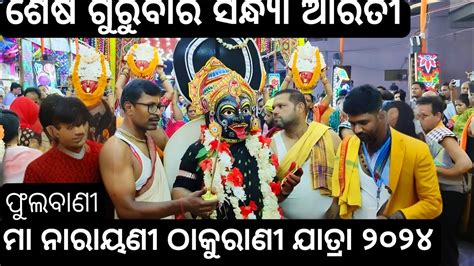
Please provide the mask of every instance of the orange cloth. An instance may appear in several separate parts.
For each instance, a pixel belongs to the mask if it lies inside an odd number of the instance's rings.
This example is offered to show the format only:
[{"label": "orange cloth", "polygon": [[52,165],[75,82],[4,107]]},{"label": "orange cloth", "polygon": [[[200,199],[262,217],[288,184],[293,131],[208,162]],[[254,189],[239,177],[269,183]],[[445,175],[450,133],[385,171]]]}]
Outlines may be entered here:
[{"label": "orange cloth", "polygon": [[467,146],[468,130],[469,127],[474,118],[474,114],[472,114],[468,119],[463,129],[463,131],[461,137],[460,145],[463,150],[466,151]]},{"label": "orange cloth", "polygon": [[316,104],[313,108],[313,121],[321,123],[325,125],[328,125],[330,115],[335,111],[332,107],[329,107],[329,104],[323,101],[323,102]]}]

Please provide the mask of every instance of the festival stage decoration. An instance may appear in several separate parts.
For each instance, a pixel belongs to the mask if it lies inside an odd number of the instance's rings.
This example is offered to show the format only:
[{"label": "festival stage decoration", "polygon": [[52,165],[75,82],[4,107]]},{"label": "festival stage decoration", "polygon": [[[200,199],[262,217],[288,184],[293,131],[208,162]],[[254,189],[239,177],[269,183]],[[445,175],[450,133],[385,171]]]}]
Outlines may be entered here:
[{"label": "festival stage decoration", "polygon": [[439,58],[437,54],[417,54],[416,65],[416,73],[417,81],[422,82],[426,85],[426,89],[434,91],[436,86],[434,85],[439,84],[440,66]]},{"label": "festival stage decoration", "polygon": [[55,62],[53,61],[44,60],[41,60],[37,61],[33,61],[33,70],[36,86],[45,86],[49,88],[56,88],[57,86],[56,71]]},{"label": "festival stage decoration", "polygon": [[335,96],[334,99],[334,103],[341,93],[343,91],[349,92],[352,88],[351,79],[351,66],[334,66],[333,69],[333,78],[332,82],[333,92]]},{"label": "festival stage decoration", "polygon": [[293,53],[298,47],[298,39],[296,38],[279,38],[278,43],[279,47],[279,51],[285,61],[285,62],[289,62],[290,58],[290,57]]},{"label": "festival stage decoration", "polygon": [[19,49],[18,44],[17,44],[15,39],[7,38],[3,38],[3,39],[0,43],[0,63],[4,63],[9,64],[15,62],[19,54]]},{"label": "festival stage decoration", "polygon": [[30,41],[26,39],[21,39],[21,44],[22,50],[21,55],[22,59],[21,61],[22,63],[21,68],[22,66],[23,80],[23,84],[22,84],[25,88],[29,87],[36,86],[35,77],[33,71],[33,64],[32,66],[33,58],[32,52],[33,50],[33,43]]},{"label": "festival stage decoration", "polygon": [[271,85],[273,88],[271,92],[270,97],[274,97],[275,94],[280,91],[281,84],[280,81],[280,74],[278,73],[269,73],[268,76],[268,85]]}]

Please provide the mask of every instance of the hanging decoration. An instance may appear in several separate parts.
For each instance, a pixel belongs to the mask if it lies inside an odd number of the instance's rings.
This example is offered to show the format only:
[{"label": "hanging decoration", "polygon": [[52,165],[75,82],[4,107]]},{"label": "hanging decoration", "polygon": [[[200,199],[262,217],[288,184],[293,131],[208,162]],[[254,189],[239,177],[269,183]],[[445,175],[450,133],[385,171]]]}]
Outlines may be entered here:
[{"label": "hanging decoration", "polygon": [[280,50],[279,50],[285,62],[289,62],[290,58],[290,56],[298,46],[298,39],[296,38],[280,38],[278,41],[278,43]]},{"label": "hanging decoration", "polygon": [[437,54],[417,54],[417,61],[416,65],[417,73],[417,81],[422,82],[426,85],[426,89],[429,90],[435,91],[435,84],[439,84],[440,66],[439,58]]},{"label": "hanging decoration", "polygon": [[24,87],[28,87],[35,86],[32,63],[33,61],[33,53],[32,55],[33,47],[33,43],[30,41],[26,39],[21,39],[21,45],[22,49],[21,58],[22,56],[21,64],[23,76],[22,78]]},{"label": "hanging decoration", "polygon": [[343,66],[339,65],[333,67],[333,80],[332,84],[334,97],[333,98],[333,104],[337,104],[336,103],[337,98],[341,95],[341,92],[345,90],[345,91],[349,92],[352,88],[351,79],[351,66]]}]

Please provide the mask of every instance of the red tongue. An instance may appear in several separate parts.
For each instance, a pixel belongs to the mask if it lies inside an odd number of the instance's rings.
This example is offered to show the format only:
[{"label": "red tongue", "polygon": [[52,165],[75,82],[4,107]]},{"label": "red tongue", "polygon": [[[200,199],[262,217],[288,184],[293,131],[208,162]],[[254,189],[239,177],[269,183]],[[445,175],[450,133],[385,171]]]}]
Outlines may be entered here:
[{"label": "red tongue", "polygon": [[148,67],[150,63],[150,62],[142,60],[138,60],[136,61],[136,65],[138,68],[142,68],[144,69],[148,68]]},{"label": "red tongue", "polygon": [[82,80],[84,81],[81,81],[81,85],[83,89],[84,92],[92,94],[97,88],[97,81],[86,80]]},{"label": "red tongue", "polygon": [[313,73],[311,72],[302,71],[301,73],[300,71],[300,76],[301,80],[305,83],[308,83],[311,79],[313,75]]},{"label": "red tongue", "polygon": [[236,133],[238,138],[241,139],[245,138],[246,134],[245,129],[245,127],[233,127],[232,130]]}]

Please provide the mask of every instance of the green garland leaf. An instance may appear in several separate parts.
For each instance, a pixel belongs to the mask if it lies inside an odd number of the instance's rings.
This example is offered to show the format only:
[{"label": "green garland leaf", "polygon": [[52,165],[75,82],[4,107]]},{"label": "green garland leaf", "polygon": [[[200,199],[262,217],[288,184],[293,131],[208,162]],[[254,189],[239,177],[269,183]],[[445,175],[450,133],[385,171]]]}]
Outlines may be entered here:
[{"label": "green garland leaf", "polygon": [[208,152],[204,146],[203,148],[201,148],[195,158],[199,160],[201,160],[205,157],[207,157],[208,153]]}]

